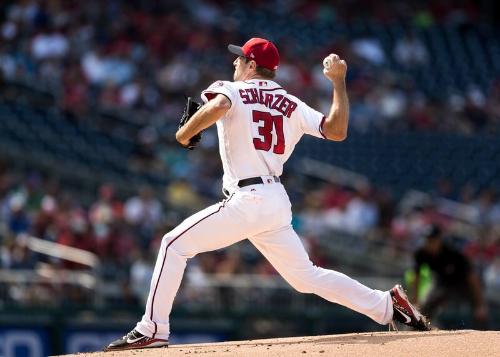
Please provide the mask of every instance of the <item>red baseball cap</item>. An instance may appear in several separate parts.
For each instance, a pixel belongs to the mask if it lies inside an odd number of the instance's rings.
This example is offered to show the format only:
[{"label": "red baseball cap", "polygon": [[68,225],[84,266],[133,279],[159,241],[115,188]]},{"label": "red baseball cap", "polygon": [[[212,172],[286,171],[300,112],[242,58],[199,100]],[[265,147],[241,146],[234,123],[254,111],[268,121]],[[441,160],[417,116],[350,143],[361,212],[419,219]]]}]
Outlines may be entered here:
[{"label": "red baseball cap", "polygon": [[243,56],[255,61],[258,66],[263,67],[270,70],[276,70],[278,67],[280,58],[278,50],[274,44],[270,41],[265,39],[259,38],[250,38],[242,47],[230,44],[227,49],[232,53],[233,53],[239,56]]}]

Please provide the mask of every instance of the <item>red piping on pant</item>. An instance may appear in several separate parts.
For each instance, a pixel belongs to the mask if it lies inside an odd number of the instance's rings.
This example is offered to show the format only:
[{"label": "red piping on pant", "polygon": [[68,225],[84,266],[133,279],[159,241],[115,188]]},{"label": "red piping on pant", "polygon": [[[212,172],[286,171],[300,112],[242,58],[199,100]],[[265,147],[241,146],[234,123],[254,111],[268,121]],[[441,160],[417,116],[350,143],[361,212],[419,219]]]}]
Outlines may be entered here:
[{"label": "red piping on pant", "polygon": [[160,281],[164,266],[166,260],[167,254],[168,249],[171,245],[173,243],[185,233],[192,228],[207,218],[219,212],[233,196],[234,192],[230,197],[223,201],[221,205],[217,211],[213,212],[201,219],[185,230],[176,237],[169,242],[165,249],[165,253],[164,257],[160,271],[155,287],[153,295],[151,304],[151,308],[150,319],[154,323],[155,329],[152,338],[154,338],[157,332],[157,324],[153,320],[153,313],[154,301],[159,282]]}]

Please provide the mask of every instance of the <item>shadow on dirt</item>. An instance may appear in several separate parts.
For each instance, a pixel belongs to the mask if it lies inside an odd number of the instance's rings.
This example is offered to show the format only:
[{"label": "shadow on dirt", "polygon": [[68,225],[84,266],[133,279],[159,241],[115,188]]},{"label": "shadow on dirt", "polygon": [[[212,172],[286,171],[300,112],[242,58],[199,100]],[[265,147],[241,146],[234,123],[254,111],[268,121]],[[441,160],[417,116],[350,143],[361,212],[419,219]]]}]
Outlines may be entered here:
[{"label": "shadow on dirt", "polygon": [[414,338],[424,338],[440,336],[447,336],[451,335],[455,336],[468,334],[473,331],[462,331],[458,332],[454,331],[438,331],[422,332],[420,333],[416,332],[398,331],[400,332],[380,333],[368,333],[353,335],[345,335],[334,336],[318,339],[311,341],[317,344],[382,344],[395,341]]},{"label": "shadow on dirt", "polygon": [[[383,344],[395,341],[414,338],[422,338],[455,335],[453,336],[469,334],[475,331],[437,331],[423,332],[405,331],[387,332],[365,333],[331,336],[323,338],[305,337],[292,341],[270,341],[260,340],[254,341],[247,341],[224,343],[217,343],[217,347],[246,347],[271,346],[303,344],[336,344],[340,345],[353,344],[366,344],[368,345]],[[204,346],[193,344],[188,347],[195,349],[204,348]],[[169,347],[176,348],[176,344]]]}]

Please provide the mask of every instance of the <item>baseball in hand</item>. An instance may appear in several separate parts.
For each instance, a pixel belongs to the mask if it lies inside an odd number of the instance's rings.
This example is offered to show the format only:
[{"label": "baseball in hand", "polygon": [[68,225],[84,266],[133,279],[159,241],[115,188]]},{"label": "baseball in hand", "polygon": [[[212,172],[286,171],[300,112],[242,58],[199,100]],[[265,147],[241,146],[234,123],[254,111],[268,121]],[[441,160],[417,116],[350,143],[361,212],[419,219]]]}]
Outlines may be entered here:
[{"label": "baseball in hand", "polygon": [[324,65],[323,71],[324,75],[330,80],[333,81],[344,80],[346,75],[347,65],[345,61],[340,59],[339,55],[333,54],[328,55],[323,61],[323,67]]},{"label": "baseball in hand", "polygon": [[328,57],[325,57],[323,61],[323,65],[325,69],[329,69],[331,67],[332,63],[332,60],[329,55]]}]

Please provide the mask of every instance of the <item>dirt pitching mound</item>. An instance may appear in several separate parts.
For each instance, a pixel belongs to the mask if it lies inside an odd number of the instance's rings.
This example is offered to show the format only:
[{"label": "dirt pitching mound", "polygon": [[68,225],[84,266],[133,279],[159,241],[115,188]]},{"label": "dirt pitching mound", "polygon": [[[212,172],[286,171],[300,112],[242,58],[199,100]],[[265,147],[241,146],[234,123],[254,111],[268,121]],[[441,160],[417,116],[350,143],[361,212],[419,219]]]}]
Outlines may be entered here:
[{"label": "dirt pitching mound", "polygon": [[150,357],[169,356],[183,357],[195,355],[206,356],[281,356],[285,357],[298,356],[351,356],[356,357],[387,356],[472,356],[477,357],[500,356],[500,331],[486,331],[458,330],[451,331],[409,332],[405,331],[349,334],[275,339],[240,341],[203,344],[173,345],[167,348],[113,352],[99,352],[74,355],[80,357]]}]

